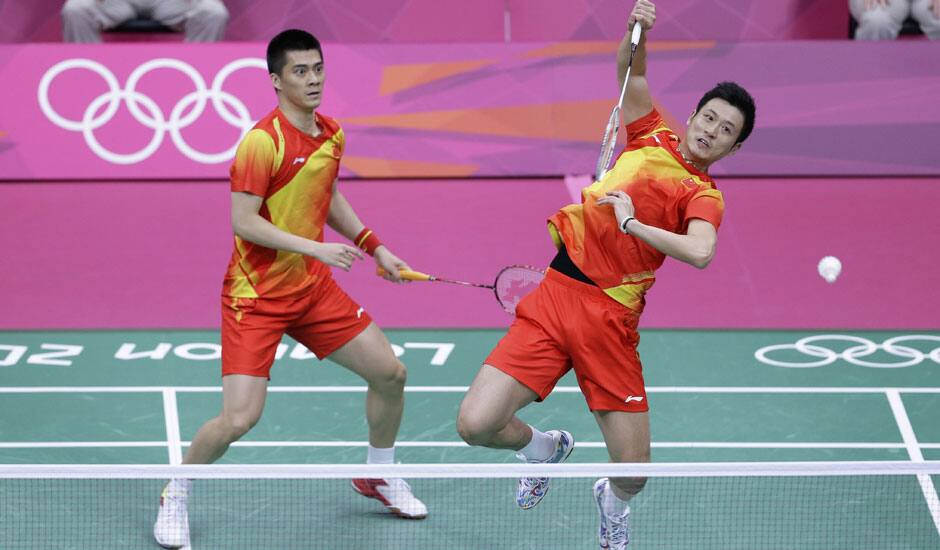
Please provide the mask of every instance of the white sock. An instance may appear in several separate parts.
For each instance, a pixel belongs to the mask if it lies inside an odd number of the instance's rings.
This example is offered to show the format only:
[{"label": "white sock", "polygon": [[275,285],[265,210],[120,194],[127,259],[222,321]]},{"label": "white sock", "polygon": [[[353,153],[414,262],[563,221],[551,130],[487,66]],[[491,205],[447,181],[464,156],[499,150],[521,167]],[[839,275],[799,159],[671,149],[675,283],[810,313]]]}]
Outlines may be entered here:
[{"label": "white sock", "polygon": [[367,454],[367,464],[394,464],[395,447],[394,446],[387,448],[377,448],[370,445],[369,444]]},{"label": "white sock", "polygon": [[555,441],[551,436],[530,426],[532,430],[532,437],[529,443],[517,452],[525,460],[538,462],[546,460],[554,454],[555,450]]},{"label": "white sock", "polygon": [[628,500],[621,500],[615,493],[612,485],[609,481],[602,497],[602,505],[604,510],[608,515],[620,517],[624,515],[629,509]]},{"label": "white sock", "polygon": [[188,479],[179,479],[175,478],[170,480],[167,486],[167,492],[176,496],[182,495],[183,496],[187,496],[191,488],[192,480]]}]

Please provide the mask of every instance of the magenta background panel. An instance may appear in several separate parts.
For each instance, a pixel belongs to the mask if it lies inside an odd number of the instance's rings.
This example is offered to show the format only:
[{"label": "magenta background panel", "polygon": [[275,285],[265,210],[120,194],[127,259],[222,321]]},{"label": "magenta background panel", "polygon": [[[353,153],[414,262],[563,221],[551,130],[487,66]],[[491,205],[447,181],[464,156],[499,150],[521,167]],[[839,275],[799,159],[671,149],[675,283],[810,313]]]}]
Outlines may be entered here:
[{"label": "magenta background panel", "polygon": [[[423,46],[409,45],[327,46],[328,84],[322,111],[341,119],[349,134],[344,176],[374,177],[537,176],[587,173],[594,168],[600,132],[618,90],[612,81],[612,43],[593,44],[601,50],[581,51],[582,43],[500,45],[496,44]],[[79,179],[212,179],[226,177],[228,163],[241,133],[273,107],[274,98],[260,58],[263,44],[161,45],[159,54],[146,44],[86,46],[40,45],[0,47],[0,76],[12,101],[0,102],[0,180]],[[940,132],[940,58],[930,42],[859,43],[814,41],[741,44],[664,43],[651,54],[651,88],[663,111],[681,127],[703,91],[722,78],[736,79],[752,91],[758,102],[757,130],[739,153],[713,167],[716,175],[756,176],[799,175],[940,175],[940,163],[932,146]],[[91,66],[53,74],[71,62]],[[141,75],[133,91],[128,83],[135,74]],[[128,98],[136,101],[137,115],[129,109]],[[49,97],[44,111],[39,97]]]},{"label": "magenta background panel", "polygon": [[[506,22],[508,12],[508,37],[513,41],[584,40],[618,39],[621,34],[632,3],[624,0],[475,0],[471,2],[451,0],[225,0],[231,14],[225,40],[238,41],[264,41],[285,28],[297,26],[310,30],[325,40],[340,42],[437,43],[504,41],[507,37]],[[733,41],[826,38],[845,38],[848,33],[848,2],[829,0],[723,0],[659,0],[656,33],[661,40],[710,40]],[[64,0],[0,0],[0,42],[57,42],[62,39],[59,12]]]},{"label": "magenta background panel", "polygon": [[[719,182],[728,204],[716,258],[704,272],[671,260],[661,269],[643,318],[644,327],[879,328],[940,329],[937,253],[940,248],[940,179],[832,179],[727,179]],[[226,182],[184,183],[113,183],[0,184],[0,251],[0,279],[3,283],[0,329],[165,328],[217,327],[221,280],[231,249]],[[367,224],[416,269],[487,282],[503,264],[546,265],[553,253],[544,225],[545,218],[571,198],[562,180],[446,180],[438,181],[364,181],[341,183],[341,189]],[[396,286],[376,278],[371,259],[336,277],[385,327],[503,327],[510,321],[485,290],[417,283]],[[837,284],[826,284],[816,273],[816,262],[827,253],[840,257],[845,268]]]}]

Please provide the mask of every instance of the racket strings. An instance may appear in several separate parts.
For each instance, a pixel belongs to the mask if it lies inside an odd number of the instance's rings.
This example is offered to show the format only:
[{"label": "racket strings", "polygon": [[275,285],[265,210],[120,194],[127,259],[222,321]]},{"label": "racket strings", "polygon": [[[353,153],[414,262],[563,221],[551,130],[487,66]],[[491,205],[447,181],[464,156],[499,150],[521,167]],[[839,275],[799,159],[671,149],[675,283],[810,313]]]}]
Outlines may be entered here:
[{"label": "racket strings", "polygon": [[539,269],[521,266],[514,266],[505,269],[499,273],[494,284],[496,296],[502,307],[510,313],[514,313],[516,307],[523,298],[537,287],[544,277],[544,273]]}]

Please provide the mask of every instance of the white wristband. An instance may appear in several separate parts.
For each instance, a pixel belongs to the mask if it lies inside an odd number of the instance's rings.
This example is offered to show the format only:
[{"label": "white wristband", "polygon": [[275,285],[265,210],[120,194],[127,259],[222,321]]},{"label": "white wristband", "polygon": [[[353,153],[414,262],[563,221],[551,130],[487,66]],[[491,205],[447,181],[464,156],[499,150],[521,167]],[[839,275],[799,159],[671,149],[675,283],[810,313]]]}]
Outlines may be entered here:
[{"label": "white wristband", "polygon": [[622,233],[629,234],[627,227],[628,223],[632,220],[636,220],[636,218],[632,216],[628,216],[620,223],[619,227]]}]

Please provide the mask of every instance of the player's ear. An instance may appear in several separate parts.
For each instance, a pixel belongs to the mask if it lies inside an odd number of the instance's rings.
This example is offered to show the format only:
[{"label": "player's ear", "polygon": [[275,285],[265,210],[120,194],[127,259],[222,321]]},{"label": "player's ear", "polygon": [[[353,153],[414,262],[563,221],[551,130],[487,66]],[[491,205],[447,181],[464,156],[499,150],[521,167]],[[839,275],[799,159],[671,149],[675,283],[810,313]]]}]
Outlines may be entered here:
[{"label": "player's ear", "polygon": [[725,156],[730,156],[734,154],[740,149],[743,144],[741,142],[737,142],[730,148],[728,152]]},{"label": "player's ear", "polygon": [[694,110],[690,113],[688,120],[687,118],[687,126],[692,124],[691,123],[691,122],[697,112],[698,111]]},{"label": "player's ear", "polygon": [[280,91],[281,89],[281,80],[278,74],[276,73],[270,73],[270,78],[273,86],[276,90]]}]

